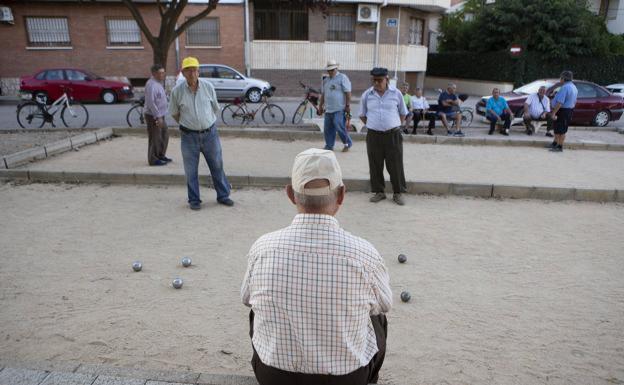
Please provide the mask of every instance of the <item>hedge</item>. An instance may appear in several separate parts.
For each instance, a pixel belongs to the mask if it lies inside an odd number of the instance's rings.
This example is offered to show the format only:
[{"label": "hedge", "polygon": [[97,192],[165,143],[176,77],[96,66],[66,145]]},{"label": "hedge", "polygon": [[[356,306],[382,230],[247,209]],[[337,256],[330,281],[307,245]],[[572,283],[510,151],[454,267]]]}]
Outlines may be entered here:
[{"label": "hedge", "polygon": [[575,78],[592,81],[598,84],[605,85],[624,82],[624,55],[616,55],[604,58],[588,57],[574,57],[562,62],[550,62],[543,60],[539,54],[535,53],[525,54],[518,58],[512,58],[507,51],[483,53],[463,52],[428,54],[427,75],[442,77],[508,82],[512,82],[516,87],[541,78],[558,78],[562,70],[567,69],[573,71]]}]

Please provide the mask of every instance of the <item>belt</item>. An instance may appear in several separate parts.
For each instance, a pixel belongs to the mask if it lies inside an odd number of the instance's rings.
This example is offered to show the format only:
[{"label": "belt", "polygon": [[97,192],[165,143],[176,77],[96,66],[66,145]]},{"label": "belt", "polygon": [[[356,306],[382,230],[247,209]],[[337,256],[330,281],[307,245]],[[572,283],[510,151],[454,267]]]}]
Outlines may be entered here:
[{"label": "belt", "polygon": [[372,132],[378,134],[389,134],[393,133],[400,132],[400,127],[395,127],[385,131],[381,131],[372,129],[369,129],[369,132]]},{"label": "belt", "polygon": [[210,128],[203,130],[195,130],[189,129],[181,125],[179,127],[180,131],[187,133],[204,133],[210,131]]}]

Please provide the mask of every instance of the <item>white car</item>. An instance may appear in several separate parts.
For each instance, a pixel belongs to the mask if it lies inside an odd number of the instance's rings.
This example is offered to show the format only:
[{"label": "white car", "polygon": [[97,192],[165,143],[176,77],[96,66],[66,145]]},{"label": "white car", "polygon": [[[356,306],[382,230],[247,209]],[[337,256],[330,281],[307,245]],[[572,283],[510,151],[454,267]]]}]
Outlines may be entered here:
[{"label": "white car", "polygon": [[[215,89],[219,100],[232,100],[236,98],[244,98],[253,103],[261,102],[262,90],[270,88],[270,84],[264,80],[247,77],[230,67],[218,64],[200,64],[199,72],[199,76],[211,82]],[[176,86],[185,80],[180,71],[176,79]]]},{"label": "white car", "polygon": [[618,95],[624,97],[624,83],[615,83],[617,84],[612,84],[605,87],[606,88],[612,93],[616,95]]}]

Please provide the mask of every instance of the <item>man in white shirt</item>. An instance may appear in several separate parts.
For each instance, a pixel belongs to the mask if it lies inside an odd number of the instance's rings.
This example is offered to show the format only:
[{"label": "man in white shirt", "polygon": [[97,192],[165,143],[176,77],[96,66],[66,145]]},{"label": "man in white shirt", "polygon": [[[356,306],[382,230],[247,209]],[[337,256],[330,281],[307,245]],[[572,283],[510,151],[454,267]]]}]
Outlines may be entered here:
[{"label": "man in white shirt", "polygon": [[[430,107],[426,99],[422,94],[421,88],[416,88],[415,95],[411,97],[411,107],[413,115],[413,134],[416,135],[417,133],[417,126],[420,121],[424,119]],[[432,130],[432,126],[430,125],[427,132],[428,135],[433,135]]]},{"label": "man in white shirt", "polygon": [[532,125],[532,121],[547,121],[547,129],[546,136],[551,136],[550,131],[552,128],[552,124],[550,100],[545,94],[546,90],[546,86],[541,86],[537,93],[529,95],[524,104],[524,113],[523,118],[527,135],[532,135],[534,132],[534,126]]},{"label": "man in white shirt", "polygon": [[296,205],[298,213],[288,227],[262,236],[253,245],[248,254],[248,266],[241,289],[242,302],[250,308],[250,332],[253,350],[252,367],[260,385],[315,385],[319,384],[358,385],[376,383],[385,355],[387,331],[387,321],[385,315],[392,307],[392,295],[387,271],[382,257],[370,243],[341,229],[335,216],[344,200],[345,192],[340,168],[333,151],[309,148],[296,156],[292,171],[291,185],[287,185],[286,192],[291,202]]}]

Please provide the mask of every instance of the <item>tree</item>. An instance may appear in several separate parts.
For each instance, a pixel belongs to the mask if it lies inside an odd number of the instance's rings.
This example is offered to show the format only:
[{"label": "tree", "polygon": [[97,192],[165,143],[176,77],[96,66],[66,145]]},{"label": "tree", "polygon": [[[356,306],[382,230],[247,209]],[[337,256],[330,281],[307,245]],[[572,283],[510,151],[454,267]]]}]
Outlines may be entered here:
[{"label": "tree", "polygon": [[[184,9],[188,4],[188,0],[156,0],[156,6],[158,9],[161,19],[158,35],[154,35],[148,27],[136,3],[131,0],[121,0],[128,9],[137,23],[153,50],[153,60],[154,64],[160,64],[166,66],[170,46],[175,40],[179,36],[193,24],[210,14],[217,6],[219,0],[207,0],[207,4],[202,11],[191,17],[178,26],[178,21]],[[327,7],[332,0],[291,0],[290,3],[299,3],[307,9],[319,9],[323,12],[327,12]],[[275,0],[271,2],[277,6],[285,0]]]},{"label": "tree", "polygon": [[547,60],[565,60],[572,56],[605,56],[613,53],[611,48],[619,46],[607,31],[603,20],[589,11],[585,1],[575,0],[504,0],[480,8],[473,21],[443,25],[444,40],[448,43],[441,46],[446,50],[469,50],[479,52],[485,52],[505,50],[513,43],[520,44],[526,51],[539,53]]}]

